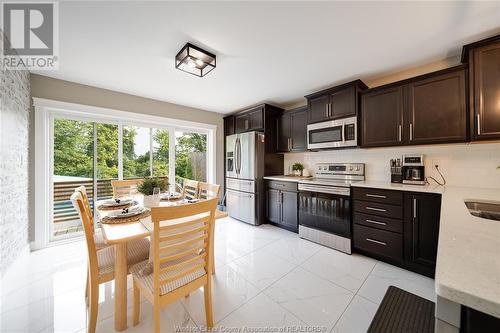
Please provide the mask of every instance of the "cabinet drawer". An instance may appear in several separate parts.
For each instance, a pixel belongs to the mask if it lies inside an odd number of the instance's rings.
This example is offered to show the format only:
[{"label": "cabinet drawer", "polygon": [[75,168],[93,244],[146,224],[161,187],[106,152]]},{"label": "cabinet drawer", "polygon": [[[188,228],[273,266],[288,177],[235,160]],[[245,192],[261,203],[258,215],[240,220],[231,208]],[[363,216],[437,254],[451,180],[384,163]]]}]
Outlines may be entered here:
[{"label": "cabinet drawer", "polygon": [[363,225],[378,229],[379,229],[400,233],[404,232],[403,231],[403,221],[399,219],[394,219],[390,218],[371,215],[355,212],[354,215],[354,223]]},{"label": "cabinet drawer", "polygon": [[354,199],[373,202],[397,205],[402,205],[403,201],[403,193],[399,191],[386,190],[369,188],[353,188],[353,195]]},{"label": "cabinet drawer", "polygon": [[402,219],[403,215],[403,206],[389,205],[375,202],[371,202],[356,200],[354,200],[354,211],[357,212],[366,214],[379,216],[392,218],[397,219]]},{"label": "cabinet drawer", "polygon": [[278,181],[268,181],[267,183],[269,188],[285,191],[292,191],[297,192],[298,190],[298,185],[296,182]]},{"label": "cabinet drawer", "polygon": [[354,247],[371,253],[388,257],[398,260],[402,260],[403,248],[403,240],[402,235],[390,232],[354,224],[353,229],[353,235]]}]

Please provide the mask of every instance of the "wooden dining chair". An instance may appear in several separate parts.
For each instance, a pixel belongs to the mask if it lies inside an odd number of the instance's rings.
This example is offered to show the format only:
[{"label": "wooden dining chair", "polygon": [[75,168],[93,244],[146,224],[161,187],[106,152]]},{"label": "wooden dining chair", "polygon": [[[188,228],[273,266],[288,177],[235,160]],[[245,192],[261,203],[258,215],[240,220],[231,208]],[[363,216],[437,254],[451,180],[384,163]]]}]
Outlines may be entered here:
[{"label": "wooden dining chair", "polygon": [[197,198],[205,200],[213,198],[218,198],[220,189],[220,185],[215,184],[211,184],[203,182],[199,182],[198,187],[198,193]]},{"label": "wooden dining chair", "polygon": [[[197,196],[199,199],[206,200],[219,197],[220,185],[215,184],[211,184],[203,182],[200,182],[198,188],[198,196]],[[212,258],[212,262],[213,262],[211,274],[215,274],[215,260],[214,256],[215,252],[213,248],[211,252]],[[216,219],[220,217],[223,212],[216,210]]]},{"label": "wooden dining chair", "polygon": [[[105,243],[105,241],[101,232],[95,229],[94,221],[93,216],[90,222],[91,224],[91,230],[94,234],[94,242],[97,250],[107,247],[109,245]],[[92,212],[86,189],[83,185],[75,189],[75,191],[77,191],[81,193],[83,201],[84,207],[86,207],[90,213],[91,212]]]},{"label": "wooden dining chair", "polygon": [[136,194],[138,193],[137,188],[143,181],[143,179],[130,179],[126,180],[112,180],[111,183],[113,191],[113,197],[115,198],[127,196]]},{"label": "wooden dining chair", "polygon": [[140,309],[140,297],[141,293],[153,304],[154,332],[160,333],[160,310],[165,306],[182,298],[203,286],[207,327],[213,327],[211,292],[211,267],[213,263],[210,253],[212,248],[216,205],[218,200],[216,198],[188,205],[164,207],[152,207],[151,212],[151,218],[153,225],[152,241],[153,255],[153,272],[148,275],[141,274],[143,268],[148,264],[148,260],[131,267],[134,284],[134,300],[133,321],[134,327],[139,323]]},{"label": "wooden dining chair", "polygon": [[196,199],[198,195],[198,188],[199,182],[197,181],[192,180],[188,179],[184,179],[183,182],[183,187],[182,196],[187,199]]},{"label": "wooden dining chair", "polygon": [[[92,213],[89,205],[85,203],[82,193],[78,190],[75,190],[71,197],[72,204],[79,214],[83,227],[86,241],[88,257],[88,273],[87,282],[89,314],[87,329],[87,333],[95,333],[96,327],[98,309],[99,285],[114,279],[114,254],[115,248],[110,246],[97,250],[94,238]],[[150,243],[148,238],[130,241],[127,248],[127,257],[128,265],[130,266],[148,258]]]}]

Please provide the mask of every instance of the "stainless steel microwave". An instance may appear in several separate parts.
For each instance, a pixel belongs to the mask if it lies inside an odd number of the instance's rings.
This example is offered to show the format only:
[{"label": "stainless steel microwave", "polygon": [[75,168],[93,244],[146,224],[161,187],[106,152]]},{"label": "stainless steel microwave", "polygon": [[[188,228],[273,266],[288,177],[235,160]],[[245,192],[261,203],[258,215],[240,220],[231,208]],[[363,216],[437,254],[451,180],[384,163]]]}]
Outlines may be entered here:
[{"label": "stainless steel microwave", "polygon": [[351,117],[307,125],[307,131],[308,149],[314,150],[319,149],[326,149],[348,147],[357,147],[357,117]]}]

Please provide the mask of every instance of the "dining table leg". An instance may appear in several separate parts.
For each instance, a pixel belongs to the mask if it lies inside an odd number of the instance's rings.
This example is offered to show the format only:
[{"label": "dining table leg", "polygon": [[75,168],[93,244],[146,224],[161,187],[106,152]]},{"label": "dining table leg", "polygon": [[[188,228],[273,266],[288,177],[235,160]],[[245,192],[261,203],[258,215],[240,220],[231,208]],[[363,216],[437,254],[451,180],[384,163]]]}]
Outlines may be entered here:
[{"label": "dining table leg", "polygon": [[128,272],[127,261],[127,243],[123,242],[115,245],[115,268],[114,272],[115,290],[115,331],[122,331],[127,329],[127,276]]}]

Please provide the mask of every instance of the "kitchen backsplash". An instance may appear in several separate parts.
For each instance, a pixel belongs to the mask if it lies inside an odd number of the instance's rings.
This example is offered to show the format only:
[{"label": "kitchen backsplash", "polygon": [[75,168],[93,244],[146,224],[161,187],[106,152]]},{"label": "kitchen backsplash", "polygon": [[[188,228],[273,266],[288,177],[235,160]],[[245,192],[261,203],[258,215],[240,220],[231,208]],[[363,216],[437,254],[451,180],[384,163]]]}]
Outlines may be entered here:
[{"label": "kitchen backsplash", "polygon": [[500,169],[496,169],[500,164],[500,143],[486,143],[482,144],[464,144],[433,146],[400,147],[361,149],[351,149],[285,154],[284,163],[285,173],[291,173],[291,165],[296,162],[302,163],[312,176],[314,164],[320,162],[339,162],[366,163],[366,179],[376,181],[390,181],[390,174],[389,159],[398,158],[407,153],[419,153],[425,155],[425,170],[426,176],[432,176],[439,180],[439,176],[432,166],[435,161],[439,162],[440,169],[447,181],[447,185],[456,186],[491,188],[500,188]]}]

